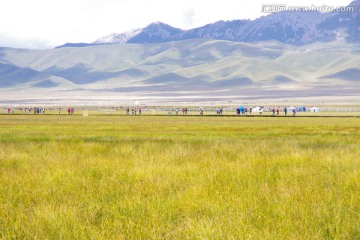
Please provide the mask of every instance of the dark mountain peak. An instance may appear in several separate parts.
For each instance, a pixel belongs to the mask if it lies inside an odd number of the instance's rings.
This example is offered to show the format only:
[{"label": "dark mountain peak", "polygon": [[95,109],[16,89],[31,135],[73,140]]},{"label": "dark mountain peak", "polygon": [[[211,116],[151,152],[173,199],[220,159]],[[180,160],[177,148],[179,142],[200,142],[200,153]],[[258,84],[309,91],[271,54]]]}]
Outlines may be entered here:
[{"label": "dark mountain peak", "polygon": [[[360,0],[356,0],[352,1],[349,5],[350,6],[357,7],[360,7]],[[360,9],[358,8],[357,11],[360,11]]]},{"label": "dark mountain peak", "polygon": [[257,22],[264,22],[268,23],[275,22],[279,22],[282,24],[288,24],[298,22],[312,23],[312,24],[321,22],[322,20],[327,18],[328,16],[329,18],[329,14],[317,12],[294,12],[282,11],[284,12],[275,13],[265,16],[262,17],[255,20]]},{"label": "dark mountain peak", "polygon": [[319,30],[320,29],[330,30],[336,32],[340,32],[345,29],[346,34],[345,38],[350,42],[360,42],[360,0],[355,0],[348,6],[353,8],[348,11],[339,12],[326,19],[318,25]]},{"label": "dark mountain peak", "polygon": [[183,32],[183,30],[178,28],[175,28],[169,25],[162,22],[155,22],[148,25],[144,28],[142,29],[143,33],[145,31],[149,32],[153,32],[164,31],[162,30],[172,33],[178,33]]},{"label": "dark mountain peak", "polygon": [[150,24],[146,27],[142,29],[140,33],[134,36],[127,41],[127,43],[153,43],[166,42],[173,36],[177,34],[183,33],[183,29],[175,28],[167,24],[160,22],[156,22]]},{"label": "dark mountain peak", "polygon": [[[352,43],[360,40],[360,0],[355,0],[348,6],[353,6],[354,11],[325,13],[314,11],[286,11],[277,13],[273,13],[253,20],[239,20],[219,21],[196,28],[185,31],[162,22],[154,22],[143,28],[119,34],[113,34],[99,39],[91,44],[113,44],[136,43],[140,44],[149,43],[157,43],[199,38],[202,39],[208,39],[225,40],[239,42],[249,42],[270,41],[274,40],[293,45],[303,45],[319,41],[323,42],[333,40],[340,37],[345,38]],[[67,44],[61,47],[80,47],[87,46],[87,44]],[[340,36],[342,32],[346,32],[347,36]]]},{"label": "dark mountain peak", "polygon": [[148,24],[145,28],[145,29],[148,28],[156,28],[160,27],[169,28],[173,28],[173,27],[165,23],[158,21],[156,22],[155,22]]}]

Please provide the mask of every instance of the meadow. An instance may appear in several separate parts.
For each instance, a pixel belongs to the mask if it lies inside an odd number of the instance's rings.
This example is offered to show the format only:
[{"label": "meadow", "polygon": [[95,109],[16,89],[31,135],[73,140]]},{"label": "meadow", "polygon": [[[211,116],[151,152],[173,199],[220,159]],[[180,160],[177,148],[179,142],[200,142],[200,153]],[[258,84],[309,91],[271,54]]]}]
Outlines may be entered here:
[{"label": "meadow", "polygon": [[180,116],[120,116],[115,114],[84,117],[77,115],[0,115],[0,239],[360,239],[360,118],[297,118]]}]

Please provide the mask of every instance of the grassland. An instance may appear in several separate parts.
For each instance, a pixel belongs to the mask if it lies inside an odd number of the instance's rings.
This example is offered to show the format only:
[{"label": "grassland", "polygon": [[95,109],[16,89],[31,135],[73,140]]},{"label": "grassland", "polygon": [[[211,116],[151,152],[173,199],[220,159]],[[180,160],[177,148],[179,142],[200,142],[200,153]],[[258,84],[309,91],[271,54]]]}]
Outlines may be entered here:
[{"label": "grassland", "polygon": [[92,116],[88,117],[59,115],[1,115],[0,120],[0,238],[5,239],[360,239],[360,118],[268,118],[133,116]]}]

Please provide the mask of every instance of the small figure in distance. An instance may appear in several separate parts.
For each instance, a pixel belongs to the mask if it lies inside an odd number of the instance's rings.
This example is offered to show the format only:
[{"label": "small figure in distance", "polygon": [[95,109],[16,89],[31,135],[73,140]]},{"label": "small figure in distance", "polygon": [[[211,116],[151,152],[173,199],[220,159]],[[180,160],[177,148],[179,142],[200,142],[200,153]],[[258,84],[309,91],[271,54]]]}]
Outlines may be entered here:
[{"label": "small figure in distance", "polygon": [[280,110],[278,107],[276,110],[277,116],[279,116]]},{"label": "small figure in distance", "polygon": [[284,111],[285,116],[287,116],[287,106],[286,108],[285,106]]},{"label": "small figure in distance", "polygon": [[296,115],[296,109],[294,107],[293,112],[293,117],[297,116]]},{"label": "small figure in distance", "polygon": [[203,115],[203,108],[201,106],[199,110],[200,110],[200,115]]}]

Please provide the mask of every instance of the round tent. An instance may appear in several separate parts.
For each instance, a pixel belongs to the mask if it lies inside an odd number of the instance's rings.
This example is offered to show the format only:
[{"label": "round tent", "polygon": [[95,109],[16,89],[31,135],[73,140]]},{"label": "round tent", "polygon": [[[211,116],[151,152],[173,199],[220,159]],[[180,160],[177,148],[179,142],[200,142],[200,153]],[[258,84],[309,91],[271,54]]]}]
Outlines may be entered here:
[{"label": "round tent", "polygon": [[262,106],[258,106],[253,108],[252,107],[252,112],[259,112],[263,111],[264,107]]},{"label": "round tent", "polygon": [[287,107],[288,112],[292,112],[295,108],[296,109],[295,107],[291,106],[289,107]]},{"label": "round tent", "polygon": [[312,107],[311,109],[310,107],[310,112],[320,112],[320,109],[316,107]]}]

